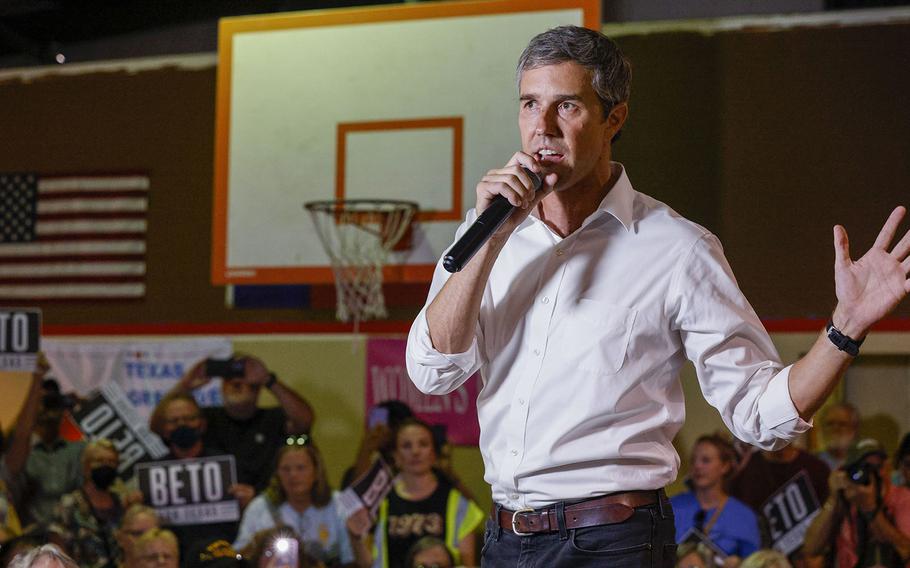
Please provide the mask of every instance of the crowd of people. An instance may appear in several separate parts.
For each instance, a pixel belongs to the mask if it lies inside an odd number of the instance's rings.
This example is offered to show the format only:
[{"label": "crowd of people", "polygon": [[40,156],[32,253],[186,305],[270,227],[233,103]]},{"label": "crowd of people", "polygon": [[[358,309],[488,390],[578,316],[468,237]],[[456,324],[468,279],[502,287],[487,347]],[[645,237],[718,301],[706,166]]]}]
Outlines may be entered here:
[{"label": "crowd of people", "polygon": [[[74,402],[41,368],[35,373],[19,417],[4,446],[0,500],[0,566],[165,567],[190,566],[287,566],[281,545],[295,551],[298,566],[403,568],[479,565],[480,528],[488,515],[478,507],[448,460],[444,441],[400,400],[381,403],[386,419],[367,428],[340,486],[350,486],[380,458],[394,469],[394,483],[372,518],[365,511],[347,516],[327,475],[326,461],[310,434],[315,415],[308,402],[282,382],[256,357],[243,357],[243,375],[222,379],[223,407],[200,407],[192,393],[211,380],[197,364],[165,395],[151,414],[149,428],[163,440],[169,453],[155,461],[184,460],[225,455],[235,456],[237,481],[228,488],[242,512],[238,521],[189,524],[170,523],[148,504],[135,479],[119,475],[120,456],[114,444],[106,439],[71,442],[61,436],[61,421]],[[861,415],[848,403],[830,404],[819,418],[825,447],[814,455],[794,445],[772,452],[736,444],[723,434],[701,435],[692,446],[685,491],[672,497],[679,567],[799,567],[910,566],[910,435],[905,436],[893,459],[876,440],[858,439]],[[280,402],[275,408],[257,406],[260,389],[269,388]]]},{"label": "crowd of people", "polygon": [[739,447],[720,434],[699,437],[692,450],[687,484],[690,490],[671,498],[675,515],[678,550],[678,567],[695,568],[714,566],[836,568],[910,566],[910,433],[904,435],[893,457],[877,439],[859,439],[860,413],[849,403],[834,403],[821,412],[820,423],[825,446],[813,454],[793,444],[775,452]]},{"label": "crowd of people", "polygon": [[[252,356],[238,356],[241,373],[221,379],[223,406],[202,407],[192,394],[211,380],[204,360],[190,369],[159,402],[149,417],[149,428],[163,441],[168,453],[145,463],[201,460],[229,454],[236,465],[236,482],[226,488],[241,512],[238,521],[177,523],[151,506],[133,467],[130,477],[121,472],[121,454],[110,440],[71,441],[62,435],[66,414],[81,401],[63,393],[44,362],[33,375],[22,409],[3,449],[0,495],[0,567],[17,566],[147,567],[238,566],[388,567],[477,565],[477,531],[485,516],[451,467],[447,450],[430,425],[416,418],[408,406],[396,400],[382,403],[385,419],[367,430],[344,478],[342,487],[357,481],[376,460],[383,460],[395,472],[395,483],[372,517],[365,510],[352,517],[345,514],[328,476],[325,460],[311,434],[315,414],[309,403],[270,372],[262,361]],[[274,394],[279,404],[271,409],[258,407],[259,393],[264,387]],[[296,559],[289,564],[289,550]]]}]

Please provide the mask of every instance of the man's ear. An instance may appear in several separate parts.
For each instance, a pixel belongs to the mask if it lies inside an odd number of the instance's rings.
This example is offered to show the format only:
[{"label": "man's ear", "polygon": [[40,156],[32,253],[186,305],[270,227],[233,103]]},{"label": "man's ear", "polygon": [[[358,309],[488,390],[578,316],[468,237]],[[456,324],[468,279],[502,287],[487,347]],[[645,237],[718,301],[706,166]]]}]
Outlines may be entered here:
[{"label": "man's ear", "polygon": [[605,132],[607,140],[612,140],[616,134],[623,126],[627,118],[629,110],[628,103],[623,102],[617,104],[612,107],[604,121]]}]

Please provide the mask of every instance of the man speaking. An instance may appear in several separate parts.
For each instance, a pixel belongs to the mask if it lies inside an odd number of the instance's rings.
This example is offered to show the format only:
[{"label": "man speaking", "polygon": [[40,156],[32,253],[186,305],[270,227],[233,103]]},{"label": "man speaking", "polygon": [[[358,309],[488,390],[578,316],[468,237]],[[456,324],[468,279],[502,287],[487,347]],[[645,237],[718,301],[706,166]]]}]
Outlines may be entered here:
[{"label": "man speaking", "polygon": [[[783,366],[764,328],[737,285],[716,236],[654,199],[636,191],[622,165],[611,161],[611,145],[628,117],[630,66],[613,42],[597,32],[577,27],[557,27],[533,38],[518,62],[520,150],[502,168],[489,171],[476,186],[476,206],[459,234],[501,194],[516,208],[462,269],[451,275],[438,265],[427,303],[412,326],[408,342],[408,370],[415,385],[425,393],[443,394],[454,390],[479,369],[484,383],[477,401],[486,480],[492,487],[495,510],[486,530],[483,562],[490,566],[674,566],[674,517],[662,488],[677,476],[679,459],[671,443],[684,419],[684,401],[678,373],[686,358],[694,363],[703,393],[736,437],[765,449],[780,448],[802,432],[851,361],[868,329],[897,306],[910,290],[910,233],[890,247],[906,209],[895,208],[872,248],[857,262],[850,259],[845,229],[834,228],[837,307],[808,354],[793,365]],[[535,193],[535,176],[543,182]]]}]

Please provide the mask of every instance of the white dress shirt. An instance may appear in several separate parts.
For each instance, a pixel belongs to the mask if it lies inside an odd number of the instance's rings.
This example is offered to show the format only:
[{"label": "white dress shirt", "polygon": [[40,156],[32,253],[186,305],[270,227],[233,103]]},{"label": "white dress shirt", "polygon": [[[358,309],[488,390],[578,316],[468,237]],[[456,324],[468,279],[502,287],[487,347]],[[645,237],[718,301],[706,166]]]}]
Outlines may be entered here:
[{"label": "white dress shirt", "polygon": [[[738,438],[766,449],[778,448],[810,427],[799,417],[788,392],[789,367],[784,367],[762,324],[739,289],[716,237],[655,199],[633,190],[625,170],[594,213],[572,234],[563,239],[532,214],[512,234],[497,259],[485,289],[473,344],[465,353],[443,354],[432,347],[424,307],[412,326],[408,339],[407,366],[412,381],[423,393],[440,394],[451,392],[479,369],[483,385],[477,401],[481,430],[480,447],[494,501],[510,509],[544,506],[562,500],[579,500],[617,491],[661,488],[676,479],[680,460],[671,442],[686,418],[683,391],[677,375],[686,358],[694,363],[704,397],[719,411],[725,424]],[[450,275],[437,264],[427,305]],[[472,209],[457,236],[477,217]]]}]

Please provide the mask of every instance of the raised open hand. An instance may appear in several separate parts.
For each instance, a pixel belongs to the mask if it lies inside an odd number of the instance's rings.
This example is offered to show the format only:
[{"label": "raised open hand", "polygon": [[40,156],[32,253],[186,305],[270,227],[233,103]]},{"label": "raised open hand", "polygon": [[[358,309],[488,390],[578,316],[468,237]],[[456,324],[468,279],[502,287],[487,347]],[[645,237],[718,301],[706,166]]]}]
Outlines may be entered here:
[{"label": "raised open hand", "polygon": [[179,387],[181,391],[189,393],[208,384],[212,379],[205,374],[206,359],[203,359],[190,368],[179,381]]},{"label": "raised open hand", "polygon": [[907,209],[902,206],[894,209],[882,228],[874,244],[862,257],[854,262],[850,257],[848,236],[843,226],[834,226],[835,266],[835,282],[838,305],[834,313],[834,324],[845,334],[855,339],[863,338],[870,327],[891,312],[910,292],[910,231],[904,234],[894,247],[888,251]]}]

